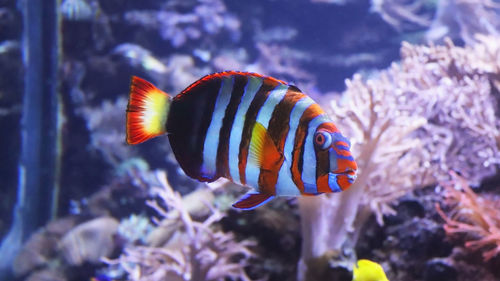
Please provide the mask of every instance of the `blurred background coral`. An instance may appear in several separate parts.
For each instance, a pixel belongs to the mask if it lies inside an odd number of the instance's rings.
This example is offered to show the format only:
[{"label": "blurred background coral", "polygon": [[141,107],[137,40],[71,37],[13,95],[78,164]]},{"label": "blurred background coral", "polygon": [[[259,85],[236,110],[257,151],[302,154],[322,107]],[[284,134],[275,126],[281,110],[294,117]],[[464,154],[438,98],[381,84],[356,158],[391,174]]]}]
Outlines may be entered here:
[{"label": "blurred background coral", "polygon": [[[0,280],[300,280],[350,280],[357,260],[368,259],[381,265],[389,280],[500,280],[500,104],[500,0],[270,0],[248,1],[211,0],[0,0],[0,157],[1,214],[0,219]],[[231,204],[247,189],[222,180],[206,185],[188,178],[178,166],[165,136],[153,140],[149,145],[129,147],[125,143],[125,115],[130,75],[144,77],[170,93],[177,93],[202,76],[222,70],[253,71],[295,84],[319,103],[351,141],[353,154],[359,166],[358,177],[351,188],[343,193],[293,199],[281,198],[247,213],[231,209]]]}]

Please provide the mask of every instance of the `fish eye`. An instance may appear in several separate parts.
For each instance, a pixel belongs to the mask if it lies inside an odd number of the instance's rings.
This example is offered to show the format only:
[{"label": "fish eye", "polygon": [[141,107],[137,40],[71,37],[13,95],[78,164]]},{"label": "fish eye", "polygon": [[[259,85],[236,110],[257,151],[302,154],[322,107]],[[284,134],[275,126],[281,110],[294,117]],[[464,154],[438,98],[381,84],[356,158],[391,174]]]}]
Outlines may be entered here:
[{"label": "fish eye", "polygon": [[326,132],[317,132],[314,137],[314,141],[317,146],[321,149],[326,149],[330,146],[332,142],[332,138],[330,134]]}]

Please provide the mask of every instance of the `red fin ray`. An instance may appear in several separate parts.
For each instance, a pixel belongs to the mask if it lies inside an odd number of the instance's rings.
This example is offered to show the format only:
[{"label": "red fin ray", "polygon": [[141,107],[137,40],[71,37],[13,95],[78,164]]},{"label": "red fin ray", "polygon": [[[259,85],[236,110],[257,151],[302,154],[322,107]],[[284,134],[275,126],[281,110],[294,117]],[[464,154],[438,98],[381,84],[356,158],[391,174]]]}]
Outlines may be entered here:
[{"label": "red fin ray", "polygon": [[268,202],[274,198],[274,196],[270,194],[260,193],[254,192],[250,192],[246,194],[241,198],[234,204],[232,206],[239,209],[246,210],[251,210],[260,206]]}]

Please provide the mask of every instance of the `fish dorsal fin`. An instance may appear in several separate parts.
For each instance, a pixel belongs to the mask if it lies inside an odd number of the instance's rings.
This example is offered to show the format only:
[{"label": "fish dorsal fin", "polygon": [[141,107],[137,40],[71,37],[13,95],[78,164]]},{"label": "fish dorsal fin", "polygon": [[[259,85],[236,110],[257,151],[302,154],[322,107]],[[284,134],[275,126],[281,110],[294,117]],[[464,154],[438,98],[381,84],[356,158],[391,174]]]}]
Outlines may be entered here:
[{"label": "fish dorsal fin", "polygon": [[268,202],[274,198],[274,196],[270,194],[254,192],[248,192],[242,197],[234,204],[232,206],[235,208],[245,210],[251,210],[260,206]]},{"label": "fish dorsal fin", "polygon": [[273,167],[281,163],[283,159],[283,154],[278,148],[268,133],[265,127],[260,123],[256,122],[252,132],[252,136],[250,145],[249,150],[249,162],[265,170],[272,170]]}]

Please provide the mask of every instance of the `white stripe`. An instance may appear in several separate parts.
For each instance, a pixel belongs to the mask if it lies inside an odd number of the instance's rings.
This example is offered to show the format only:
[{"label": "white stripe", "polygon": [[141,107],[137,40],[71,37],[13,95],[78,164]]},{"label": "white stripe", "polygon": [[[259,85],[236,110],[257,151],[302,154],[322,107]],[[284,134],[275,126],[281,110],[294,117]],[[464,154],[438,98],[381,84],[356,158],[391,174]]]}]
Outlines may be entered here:
[{"label": "white stripe", "polygon": [[[267,99],[264,104],[261,108],[257,116],[256,122],[260,123],[267,129],[269,125],[269,121],[276,106],[283,98],[287,92],[288,86],[281,84],[271,91]],[[245,172],[247,185],[258,189],[258,180],[260,172],[260,167],[251,164],[248,160]],[[251,139],[250,141],[249,147],[251,147]]]},{"label": "white stripe", "polygon": [[245,118],[245,114],[247,113],[249,107],[257,92],[260,88],[263,82],[263,78],[255,77],[251,76],[249,79],[245,88],[242,99],[238,107],[235,117],[233,125],[231,129],[230,137],[229,142],[229,161],[228,161],[230,173],[232,180],[237,183],[241,183],[240,179],[238,163],[239,161],[239,150]]},{"label": "white stripe", "polygon": [[219,136],[225,112],[230,100],[234,82],[233,76],[227,76],[223,78],[221,87],[217,96],[213,113],[211,122],[207,131],[205,138],[203,152],[203,161],[201,173],[208,178],[215,176],[216,170],[217,151],[219,142]]},{"label": "white stripe", "polygon": [[284,151],[285,162],[283,164],[280,169],[276,186],[276,196],[287,196],[300,195],[300,191],[293,181],[290,169],[292,162],[292,157],[293,151],[296,132],[299,124],[300,119],[306,109],[310,107],[314,102],[312,99],[306,96],[298,101],[295,105],[290,114],[289,125],[289,130],[285,140]]},{"label": "white stripe", "polygon": [[280,170],[278,175],[278,179],[276,185],[276,196],[297,196],[301,194],[300,191],[296,185],[293,181],[290,169],[290,167],[287,162],[284,162]]},{"label": "white stripe", "polygon": [[316,178],[316,154],[314,150],[313,138],[316,131],[317,127],[323,123],[327,122],[331,122],[326,114],[321,114],[310,121],[308,128],[308,132],[306,137],[304,150],[303,161],[302,179],[306,188],[306,184],[314,188],[317,193]]}]

